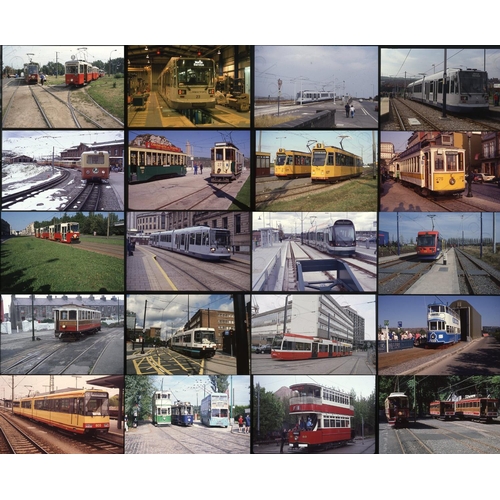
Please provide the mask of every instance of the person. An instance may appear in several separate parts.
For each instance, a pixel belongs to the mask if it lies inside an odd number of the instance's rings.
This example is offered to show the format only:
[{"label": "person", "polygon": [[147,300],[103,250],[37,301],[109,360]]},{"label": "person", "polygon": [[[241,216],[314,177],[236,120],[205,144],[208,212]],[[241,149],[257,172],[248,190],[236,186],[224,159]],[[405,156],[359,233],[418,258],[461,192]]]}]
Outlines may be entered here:
[{"label": "person", "polygon": [[349,117],[350,107],[348,103],[345,106],[346,117]]},{"label": "person", "polygon": [[42,72],[40,75],[40,80],[42,87],[44,84],[44,80],[45,78]]},{"label": "person", "polygon": [[198,167],[197,164],[194,164],[194,175],[197,175],[197,171]]},{"label": "person", "polygon": [[203,171],[203,166],[201,162],[199,166],[200,171],[200,175],[202,175]]},{"label": "person", "polygon": [[130,240],[128,240],[127,244],[128,254],[129,256],[133,256],[132,244]]},{"label": "person", "polygon": [[241,433],[243,429],[244,421],[242,416],[240,415],[238,419],[239,431]]},{"label": "person", "polygon": [[284,426],[281,435],[281,441],[280,454],[284,453],[283,452],[284,443],[287,441],[288,433],[287,429]]},{"label": "person", "polygon": [[306,424],[306,429],[308,430],[312,430],[313,426],[313,424],[310,416],[309,418],[308,416]]},{"label": "person", "polygon": [[355,110],[354,106],[352,104],[350,107],[351,118],[354,118]]},{"label": "person", "polygon": [[498,91],[497,93],[496,91],[493,97],[494,102],[494,106],[499,106],[499,102],[500,98]]},{"label": "person", "polygon": [[248,413],[245,418],[245,433],[250,433],[250,416]]}]

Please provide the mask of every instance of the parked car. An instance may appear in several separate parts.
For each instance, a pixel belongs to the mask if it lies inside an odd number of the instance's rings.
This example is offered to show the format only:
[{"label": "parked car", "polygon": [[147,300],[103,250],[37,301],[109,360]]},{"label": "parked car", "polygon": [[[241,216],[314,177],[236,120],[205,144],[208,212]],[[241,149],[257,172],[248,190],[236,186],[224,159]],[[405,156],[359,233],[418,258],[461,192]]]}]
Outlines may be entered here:
[{"label": "parked car", "polygon": [[474,182],[478,183],[489,182],[493,181],[495,178],[495,176],[494,175],[490,175],[483,173],[479,172],[481,173],[475,173],[474,176]]},{"label": "parked car", "polygon": [[271,346],[269,345],[263,345],[261,346],[257,346],[255,350],[255,353],[258,354],[270,354],[271,352]]}]

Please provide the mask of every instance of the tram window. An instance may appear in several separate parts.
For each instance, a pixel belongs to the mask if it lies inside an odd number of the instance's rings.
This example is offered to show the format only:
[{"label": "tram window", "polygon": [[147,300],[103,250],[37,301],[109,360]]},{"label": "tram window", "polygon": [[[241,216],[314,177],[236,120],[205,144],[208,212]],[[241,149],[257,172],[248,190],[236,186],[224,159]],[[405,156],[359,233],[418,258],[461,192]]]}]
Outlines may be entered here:
[{"label": "tram window", "polygon": [[457,171],[458,169],[457,154],[453,153],[447,153],[446,156],[446,161],[447,171]]},{"label": "tram window", "polygon": [[69,320],[76,320],[76,315],[77,311],[76,310],[72,310],[70,311],[69,312]]},{"label": "tram window", "polygon": [[434,166],[435,170],[444,170],[444,162],[443,158],[436,157],[435,161],[435,165]]}]

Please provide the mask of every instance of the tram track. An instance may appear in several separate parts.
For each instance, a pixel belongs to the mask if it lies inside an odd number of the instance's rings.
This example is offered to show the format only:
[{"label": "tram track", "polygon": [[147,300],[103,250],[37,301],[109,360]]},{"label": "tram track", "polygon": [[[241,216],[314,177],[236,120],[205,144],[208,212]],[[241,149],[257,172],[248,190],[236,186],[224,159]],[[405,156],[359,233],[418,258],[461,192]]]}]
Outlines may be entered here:
[{"label": "tram track", "polygon": [[102,194],[102,185],[100,184],[87,183],[83,189],[66,204],[62,211],[99,211]]},{"label": "tram track", "polygon": [[378,269],[379,281],[379,293],[386,294],[403,294],[426,273],[431,269],[434,263],[423,262],[412,260],[405,261],[399,260],[395,262],[393,261],[386,264],[381,264]]},{"label": "tram track", "polygon": [[402,429],[393,429],[395,433],[397,441],[403,454],[435,454],[414,432],[407,428]]},{"label": "tram track", "polygon": [[460,287],[464,289],[466,294],[477,295],[500,295],[500,272],[480,260],[471,256],[459,249],[455,248],[455,253],[459,269],[459,275]]},{"label": "tram track", "polygon": [[1,433],[0,446],[0,450],[7,449],[9,454],[49,454],[50,452],[45,445],[40,444],[36,441],[12,421],[13,420],[2,412],[0,415],[0,427]]}]

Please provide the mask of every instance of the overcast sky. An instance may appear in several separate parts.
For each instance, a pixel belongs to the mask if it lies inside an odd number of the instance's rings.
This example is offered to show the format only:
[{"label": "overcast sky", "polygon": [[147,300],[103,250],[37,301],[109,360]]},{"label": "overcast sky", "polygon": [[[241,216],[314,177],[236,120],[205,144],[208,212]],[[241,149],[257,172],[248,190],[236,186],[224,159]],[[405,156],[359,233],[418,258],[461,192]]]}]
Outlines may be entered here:
[{"label": "overcast sky", "polygon": [[[42,66],[50,62],[58,62],[64,65],[66,62],[71,60],[73,55],[80,60],[85,60],[89,62],[100,60],[105,63],[109,62],[109,59],[124,58],[124,46],[109,46],[105,45],[99,46],[86,45],[70,46],[35,46],[31,45],[21,46],[7,46],[3,45],[3,66],[10,66],[19,69],[31,60],[38,63]],[[88,26],[89,31],[96,29],[100,22],[96,21],[97,23],[93,27]]]},{"label": "overcast sky", "polygon": [[265,388],[267,392],[275,392],[282,387],[289,387],[292,385],[300,383],[315,383],[323,386],[340,390],[349,393],[353,388],[358,397],[362,396],[365,398],[371,395],[375,390],[375,376],[355,375],[347,376],[325,375],[311,375],[283,376],[271,376],[257,375],[253,377],[254,388],[259,383],[261,388]]},{"label": "overcast sky", "polygon": [[482,230],[483,238],[493,239],[493,217],[496,217],[496,242],[500,242],[499,228],[500,218],[498,213],[480,212],[453,213],[443,212],[428,213],[420,212],[379,212],[379,230],[388,231],[390,240],[397,241],[397,235],[398,217],[399,219],[399,226],[400,242],[402,236],[407,244],[411,240],[414,244],[418,231],[423,231],[432,230],[434,223],[434,230],[439,231],[443,239],[456,238],[462,238],[462,229],[464,234],[464,238],[472,238],[479,239],[481,235],[481,218],[482,220]]},{"label": "overcast sky", "polygon": [[[12,397],[12,387],[14,387],[14,398],[27,397],[31,391],[38,391],[41,393],[49,392],[50,375],[14,375],[16,376],[0,375],[0,399],[6,398],[9,399]],[[119,393],[118,389],[112,389],[94,384],[89,384],[88,380],[97,380],[102,377],[94,375],[90,376],[79,375],[75,376],[65,375],[56,375],[54,378],[54,386],[55,390],[73,389],[75,388],[82,389],[89,389],[93,388],[107,391],[110,397]]]},{"label": "overcast sky", "polygon": [[263,228],[268,226],[277,228],[280,224],[285,233],[298,233],[309,230],[313,224],[317,226],[328,223],[331,224],[338,219],[350,219],[353,223],[356,231],[376,231],[376,227],[372,224],[377,221],[377,212],[268,212],[263,212],[255,211],[252,215],[252,222],[254,230]]},{"label": "overcast sky", "polygon": [[[367,98],[378,94],[378,46],[364,46],[255,46],[255,96],[278,97],[278,80],[282,80],[281,96],[286,99],[292,98],[301,90],[319,90],[334,91],[339,95],[348,94],[355,97],[362,97]],[[285,28],[278,20],[277,26]]]},{"label": "overcast sky", "polygon": [[379,295],[378,300],[378,320],[379,326],[383,326],[385,320],[388,320],[390,327],[397,327],[400,320],[403,329],[407,328],[424,327],[427,325],[427,306],[432,303],[440,303],[449,304],[457,300],[463,300],[471,304],[481,316],[481,320],[482,326],[500,326],[500,317],[498,313],[500,306],[500,296],[462,296],[448,295],[432,296],[424,295],[420,296],[410,295],[397,295],[391,296],[383,295]]},{"label": "overcast sky", "polygon": [[[420,73],[431,74],[443,71],[445,62],[444,47],[440,48],[429,48],[419,49],[411,48],[381,49],[381,79],[385,76],[400,77],[405,77],[420,78]],[[453,48],[447,48],[447,69],[453,68],[487,70],[489,78],[500,77],[500,47],[495,49],[473,48],[475,49]]]},{"label": "overcast sky", "polygon": [[124,141],[124,132],[119,130],[115,131],[98,131],[94,130],[80,131],[44,131],[3,131],[2,136],[2,146],[3,150],[11,151],[17,154],[22,154],[37,158],[51,156],[52,154],[59,155],[61,151],[77,146],[81,143],[102,143],[110,141]]},{"label": "overcast sky", "polygon": [[267,131],[256,131],[255,143],[257,151],[266,152],[270,153],[273,162],[278,148],[306,152],[310,152],[316,142],[322,143],[328,146],[333,146],[340,147],[342,142],[343,149],[357,155],[362,157],[365,163],[373,163],[373,145],[375,142],[375,153],[377,156],[378,148],[378,135],[377,131],[358,131],[342,130],[338,131],[296,130],[281,130]]},{"label": "overcast sky", "polygon": [[250,132],[238,130],[191,130],[187,131],[165,130],[130,130],[128,134],[128,143],[136,137],[140,135],[153,134],[164,137],[184,152],[186,152],[186,143],[189,142],[191,146],[193,155],[209,158],[211,157],[211,150],[217,142],[232,142],[246,158],[250,158]]}]

